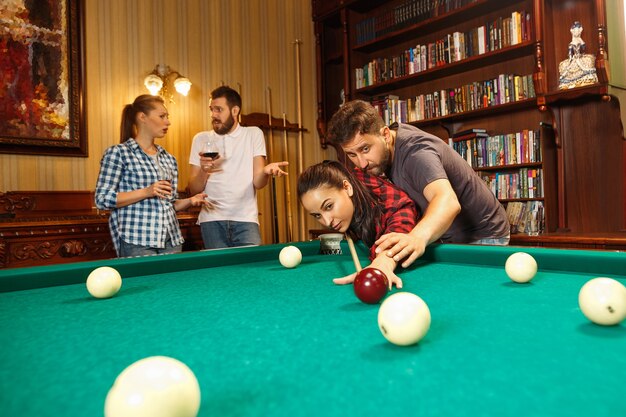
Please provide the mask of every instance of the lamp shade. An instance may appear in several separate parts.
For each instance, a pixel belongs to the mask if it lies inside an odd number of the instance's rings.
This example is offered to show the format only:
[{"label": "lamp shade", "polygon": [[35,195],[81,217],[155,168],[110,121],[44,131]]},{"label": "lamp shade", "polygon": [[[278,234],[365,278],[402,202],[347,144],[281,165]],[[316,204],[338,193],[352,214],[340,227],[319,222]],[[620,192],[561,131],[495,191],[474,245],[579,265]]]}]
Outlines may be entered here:
[{"label": "lamp shade", "polygon": [[145,78],[144,83],[145,87],[149,90],[151,94],[155,96],[159,94],[159,92],[163,86],[163,81],[160,77],[155,74],[150,74]]},{"label": "lamp shade", "polygon": [[185,96],[187,96],[190,90],[190,88],[192,84],[188,78],[184,77],[178,77],[174,82],[174,86],[177,92]]}]

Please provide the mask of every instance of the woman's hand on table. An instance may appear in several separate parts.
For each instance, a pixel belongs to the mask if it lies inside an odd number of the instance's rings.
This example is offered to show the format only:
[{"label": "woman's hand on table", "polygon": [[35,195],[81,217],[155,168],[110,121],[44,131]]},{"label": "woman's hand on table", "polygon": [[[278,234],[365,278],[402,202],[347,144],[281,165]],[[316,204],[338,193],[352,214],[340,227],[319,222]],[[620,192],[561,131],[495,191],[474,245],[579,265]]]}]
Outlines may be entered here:
[{"label": "woman's hand on table", "polygon": [[[394,285],[399,289],[401,289],[403,285],[401,278],[397,276],[394,272],[382,265],[376,266],[375,261],[367,267],[378,269],[385,274],[387,278],[390,291]],[[351,274],[341,278],[337,278],[333,279],[333,282],[338,285],[344,285],[353,283],[356,277],[357,273],[355,272]]]}]

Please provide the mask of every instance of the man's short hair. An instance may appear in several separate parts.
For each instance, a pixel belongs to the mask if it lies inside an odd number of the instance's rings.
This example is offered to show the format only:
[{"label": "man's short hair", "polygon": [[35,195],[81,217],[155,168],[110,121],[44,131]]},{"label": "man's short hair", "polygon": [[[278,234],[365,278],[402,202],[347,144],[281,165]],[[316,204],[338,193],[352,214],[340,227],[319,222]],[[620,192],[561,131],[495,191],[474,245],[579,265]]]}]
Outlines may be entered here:
[{"label": "man's short hair", "polygon": [[238,106],[241,110],[242,104],[241,97],[237,91],[229,87],[224,85],[216,88],[211,93],[211,99],[221,98],[225,98],[229,107],[231,110],[234,106]]},{"label": "man's short hair", "polygon": [[327,139],[331,144],[340,146],[345,143],[350,141],[358,134],[378,134],[385,125],[382,118],[374,107],[368,102],[361,100],[353,100],[343,105],[332,117],[328,124]]}]

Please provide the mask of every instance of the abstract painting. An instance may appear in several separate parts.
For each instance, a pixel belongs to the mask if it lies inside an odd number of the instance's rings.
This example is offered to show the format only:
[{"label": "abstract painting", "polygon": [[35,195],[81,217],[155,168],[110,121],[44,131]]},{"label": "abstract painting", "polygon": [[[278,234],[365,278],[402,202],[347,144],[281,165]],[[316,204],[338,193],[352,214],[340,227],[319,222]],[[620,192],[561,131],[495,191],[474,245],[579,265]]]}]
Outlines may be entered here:
[{"label": "abstract painting", "polygon": [[83,64],[83,0],[1,0],[0,5],[0,153],[87,156],[87,146],[84,117]]}]

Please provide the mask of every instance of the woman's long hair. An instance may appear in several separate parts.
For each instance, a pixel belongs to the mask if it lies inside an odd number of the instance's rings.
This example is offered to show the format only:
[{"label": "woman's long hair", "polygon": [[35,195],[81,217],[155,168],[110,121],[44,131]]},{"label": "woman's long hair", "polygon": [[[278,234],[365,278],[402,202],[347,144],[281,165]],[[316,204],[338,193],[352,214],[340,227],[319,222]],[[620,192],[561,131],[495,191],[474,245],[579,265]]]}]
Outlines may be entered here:
[{"label": "woman's long hair", "polygon": [[299,175],[297,183],[297,193],[300,200],[304,194],[311,190],[323,187],[328,187],[343,190],[343,181],[347,180],[352,186],[354,191],[351,198],[355,207],[353,218],[348,231],[353,237],[363,240],[370,247],[374,244],[376,237],[376,225],[381,221],[382,209],[374,193],[364,185],[340,162],[327,160],[309,167]]},{"label": "woman's long hair", "polygon": [[141,112],[145,114],[156,108],[156,104],[159,103],[165,105],[164,99],[159,96],[153,96],[148,94],[144,94],[137,97],[132,104],[126,104],[122,112],[122,117],[120,131],[120,144],[132,137],[136,137],[137,132],[136,123],[136,115]]}]

